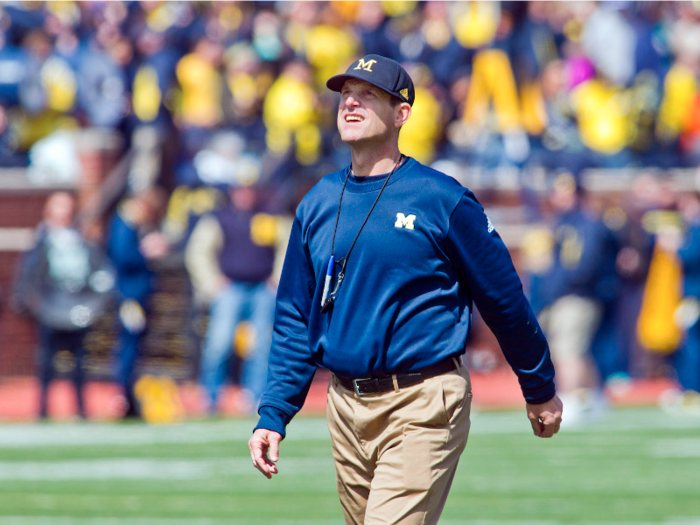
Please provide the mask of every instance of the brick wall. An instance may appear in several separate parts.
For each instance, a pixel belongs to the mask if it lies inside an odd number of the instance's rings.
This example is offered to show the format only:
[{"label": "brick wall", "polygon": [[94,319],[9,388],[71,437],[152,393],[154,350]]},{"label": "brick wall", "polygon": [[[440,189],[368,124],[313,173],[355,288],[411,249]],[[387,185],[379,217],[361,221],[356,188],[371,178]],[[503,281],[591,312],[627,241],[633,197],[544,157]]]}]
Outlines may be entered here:
[{"label": "brick wall", "polygon": [[[18,315],[13,309],[10,303],[14,279],[22,254],[19,250],[0,250],[0,287],[2,296],[0,298],[0,376],[30,375],[34,373],[34,358],[36,343],[34,324],[31,318]],[[41,220],[45,201],[53,190],[41,189],[0,191],[0,236],[4,234],[2,228],[26,228],[35,227]]]}]

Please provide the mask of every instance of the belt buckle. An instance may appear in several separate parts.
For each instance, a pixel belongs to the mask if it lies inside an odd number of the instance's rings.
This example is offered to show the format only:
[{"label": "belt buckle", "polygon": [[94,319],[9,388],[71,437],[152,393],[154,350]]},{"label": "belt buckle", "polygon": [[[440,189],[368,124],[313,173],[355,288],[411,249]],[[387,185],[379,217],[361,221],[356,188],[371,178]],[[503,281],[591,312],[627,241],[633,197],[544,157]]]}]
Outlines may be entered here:
[{"label": "belt buckle", "polygon": [[364,383],[366,382],[379,381],[375,378],[362,378],[360,379],[353,379],[352,381],[354,386],[354,390],[356,394],[360,397],[362,397],[371,394],[369,393],[361,393],[359,390],[359,383]]}]

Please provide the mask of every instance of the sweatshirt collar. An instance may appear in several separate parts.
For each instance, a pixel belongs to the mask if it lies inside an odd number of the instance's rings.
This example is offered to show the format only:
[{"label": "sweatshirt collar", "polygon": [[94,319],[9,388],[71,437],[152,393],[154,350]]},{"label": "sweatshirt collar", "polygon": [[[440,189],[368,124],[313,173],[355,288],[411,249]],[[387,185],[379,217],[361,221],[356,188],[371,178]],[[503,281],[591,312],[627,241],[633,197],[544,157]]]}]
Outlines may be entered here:
[{"label": "sweatshirt collar", "polygon": [[[346,191],[353,193],[366,193],[380,190],[383,185],[385,180],[389,173],[379,175],[359,177],[350,174],[346,186]],[[406,157],[402,165],[396,169],[387,184],[389,186],[396,182],[400,178],[417,162],[412,157]],[[344,170],[339,171],[339,181],[342,184],[349,171],[351,166],[349,164]]]}]

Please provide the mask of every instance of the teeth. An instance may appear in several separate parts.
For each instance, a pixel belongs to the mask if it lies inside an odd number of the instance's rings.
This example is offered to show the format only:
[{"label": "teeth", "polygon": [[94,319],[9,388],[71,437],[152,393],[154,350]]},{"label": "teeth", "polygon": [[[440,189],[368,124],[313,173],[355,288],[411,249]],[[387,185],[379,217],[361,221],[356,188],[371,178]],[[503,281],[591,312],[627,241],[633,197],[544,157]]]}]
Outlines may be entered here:
[{"label": "teeth", "polygon": [[346,121],[360,121],[363,119],[359,116],[351,115],[347,115],[349,116],[346,116]]}]

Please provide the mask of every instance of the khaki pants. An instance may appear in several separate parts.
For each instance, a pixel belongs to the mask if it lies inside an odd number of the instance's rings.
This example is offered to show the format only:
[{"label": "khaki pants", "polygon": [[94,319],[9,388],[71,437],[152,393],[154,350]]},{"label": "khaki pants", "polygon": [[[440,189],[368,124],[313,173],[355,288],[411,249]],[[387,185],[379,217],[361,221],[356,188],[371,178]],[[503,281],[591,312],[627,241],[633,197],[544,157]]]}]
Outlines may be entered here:
[{"label": "khaki pants", "polygon": [[599,302],[593,299],[572,295],[567,295],[557,300],[549,307],[542,311],[539,317],[539,321],[547,336],[553,361],[557,361],[571,356],[585,356],[589,354],[592,342],[601,320],[603,308]]},{"label": "khaki pants", "polygon": [[471,386],[467,369],[461,365],[459,370],[428,379],[423,383],[391,392],[361,397],[343,387],[333,377],[328,390],[327,417],[336,469],[338,493],[347,524],[384,525],[393,524],[412,525],[437,523],[445,503],[460,456],[466,445],[470,426]]}]

